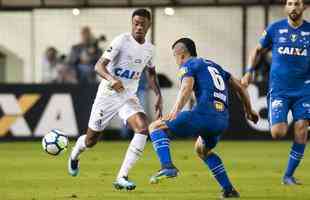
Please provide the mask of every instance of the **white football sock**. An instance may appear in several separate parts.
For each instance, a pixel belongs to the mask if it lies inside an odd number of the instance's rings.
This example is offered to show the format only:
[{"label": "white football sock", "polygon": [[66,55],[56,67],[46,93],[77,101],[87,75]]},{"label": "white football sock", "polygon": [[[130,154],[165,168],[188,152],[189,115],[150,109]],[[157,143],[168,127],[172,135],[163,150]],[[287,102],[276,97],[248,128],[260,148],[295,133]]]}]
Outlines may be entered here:
[{"label": "white football sock", "polygon": [[141,156],[143,152],[147,139],[148,136],[143,134],[137,133],[136,132],[127,150],[124,161],[123,162],[119,172],[117,178],[126,177],[128,176],[129,171],[134,165]]},{"label": "white football sock", "polygon": [[71,154],[71,158],[72,160],[76,160],[79,159],[79,155],[84,151],[87,149],[85,142],[86,138],[86,135],[83,135],[79,137],[75,145],[72,150]]}]

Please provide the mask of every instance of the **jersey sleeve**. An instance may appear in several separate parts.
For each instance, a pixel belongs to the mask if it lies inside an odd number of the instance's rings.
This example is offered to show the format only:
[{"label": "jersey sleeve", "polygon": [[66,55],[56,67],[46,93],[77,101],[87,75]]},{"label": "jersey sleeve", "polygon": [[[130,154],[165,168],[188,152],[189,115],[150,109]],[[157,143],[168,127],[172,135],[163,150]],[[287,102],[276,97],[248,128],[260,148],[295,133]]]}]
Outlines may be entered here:
[{"label": "jersey sleeve", "polygon": [[260,38],[259,42],[263,48],[270,48],[272,44],[272,37],[273,25],[270,25],[267,29],[266,28],[262,34],[261,38]]},{"label": "jersey sleeve", "polygon": [[112,60],[119,54],[122,44],[123,40],[123,36],[119,36],[115,38],[110,44],[107,50],[106,49],[102,56],[102,57],[108,59],[108,60]]},{"label": "jersey sleeve", "polygon": [[197,72],[196,65],[193,63],[189,63],[191,64],[188,64],[184,66],[180,67],[178,74],[178,77],[181,81],[184,77],[194,77]]}]

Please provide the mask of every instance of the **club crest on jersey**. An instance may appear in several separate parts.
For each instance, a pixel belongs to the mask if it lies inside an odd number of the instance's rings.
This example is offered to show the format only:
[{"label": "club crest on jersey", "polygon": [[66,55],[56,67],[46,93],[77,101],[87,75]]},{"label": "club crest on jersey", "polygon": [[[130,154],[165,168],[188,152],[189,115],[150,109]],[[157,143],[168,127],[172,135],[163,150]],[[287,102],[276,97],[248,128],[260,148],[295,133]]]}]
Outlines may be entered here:
[{"label": "club crest on jersey", "polygon": [[119,68],[115,68],[114,72],[116,76],[123,78],[130,79],[138,80],[140,77],[140,72],[133,71],[126,69]]},{"label": "club crest on jersey", "polygon": [[291,41],[294,42],[296,41],[298,37],[297,34],[291,34],[290,37]]},{"label": "club crest on jersey", "polygon": [[282,55],[286,55],[301,56],[307,56],[307,49],[303,49],[290,47],[279,47],[278,49],[278,53]]}]

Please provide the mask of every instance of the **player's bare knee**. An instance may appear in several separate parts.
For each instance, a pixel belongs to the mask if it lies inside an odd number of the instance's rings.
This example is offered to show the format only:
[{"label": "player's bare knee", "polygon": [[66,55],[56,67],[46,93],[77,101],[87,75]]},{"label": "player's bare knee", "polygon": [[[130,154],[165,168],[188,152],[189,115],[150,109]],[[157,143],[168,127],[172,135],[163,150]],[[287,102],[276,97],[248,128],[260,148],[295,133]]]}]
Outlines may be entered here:
[{"label": "player's bare knee", "polygon": [[143,118],[139,118],[139,119],[135,121],[136,122],[130,124],[133,129],[135,133],[138,133],[147,135],[148,133],[148,124],[147,120]]},{"label": "player's bare knee", "polygon": [[199,137],[196,142],[195,145],[195,150],[198,156],[202,159],[206,158],[207,157],[210,150],[207,149],[203,142],[201,138]]},{"label": "player's bare knee", "polygon": [[135,131],[134,129],[135,133],[143,134],[144,135],[148,135],[148,130],[147,126],[145,127],[136,128]]},{"label": "player's bare knee", "polygon": [[271,130],[271,134],[273,139],[280,139],[284,137],[286,135],[288,127],[286,126],[288,125],[276,125],[272,127]]},{"label": "player's bare knee", "polygon": [[148,129],[149,133],[150,133],[159,128],[160,126],[160,120],[158,120],[153,122],[149,125]]}]

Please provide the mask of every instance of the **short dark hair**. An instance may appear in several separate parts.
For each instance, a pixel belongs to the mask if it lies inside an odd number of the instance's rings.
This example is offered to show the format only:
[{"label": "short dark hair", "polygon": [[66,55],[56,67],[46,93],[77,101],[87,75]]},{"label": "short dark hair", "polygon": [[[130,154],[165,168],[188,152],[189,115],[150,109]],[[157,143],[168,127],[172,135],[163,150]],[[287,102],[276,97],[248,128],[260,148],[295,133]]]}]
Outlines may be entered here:
[{"label": "short dark hair", "polygon": [[148,9],[140,8],[142,9],[137,9],[133,12],[132,17],[133,18],[135,16],[139,16],[144,17],[151,21],[151,15],[150,11],[146,10]]},{"label": "short dark hair", "polygon": [[[287,0],[281,0],[286,4],[287,2]],[[306,1],[302,0],[303,5],[305,2]]]},{"label": "short dark hair", "polygon": [[181,43],[183,43],[187,49],[191,56],[196,57],[197,57],[197,52],[195,43],[192,39],[188,38],[181,38],[179,39],[175,42],[174,43],[172,46],[172,50],[176,45],[176,44]]}]

